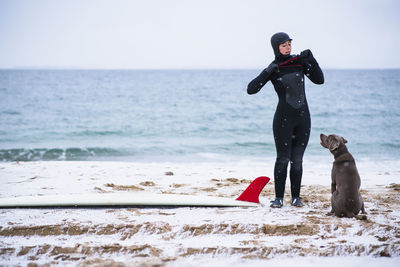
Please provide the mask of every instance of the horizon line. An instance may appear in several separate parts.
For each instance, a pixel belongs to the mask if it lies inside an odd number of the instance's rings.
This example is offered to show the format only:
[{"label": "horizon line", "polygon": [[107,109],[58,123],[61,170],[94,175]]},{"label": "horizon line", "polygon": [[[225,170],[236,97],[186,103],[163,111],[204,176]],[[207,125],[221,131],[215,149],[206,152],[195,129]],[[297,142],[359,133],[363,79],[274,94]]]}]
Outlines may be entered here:
[{"label": "horizon line", "polygon": [[[44,67],[36,66],[28,66],[24,67],[23,66],[19,67],[0,67],[0,70],[111,70],[142,71],[155,71],[159,70],[165,71],[172,70],[170,71],[183,70],[260,70],[264,68],[253,67],[251,68],[247,67],[241,68],[227,68],[223,67],[217,68],[211,67],[213,68],[207,68],[195,67],[189,68],[185,67],[179,68],[113,68],[103,67],[99,68],[93,67],[62,67],[42,66]],[[396,70],[400,69],[400,67],[326,67],[325,70]]]}]

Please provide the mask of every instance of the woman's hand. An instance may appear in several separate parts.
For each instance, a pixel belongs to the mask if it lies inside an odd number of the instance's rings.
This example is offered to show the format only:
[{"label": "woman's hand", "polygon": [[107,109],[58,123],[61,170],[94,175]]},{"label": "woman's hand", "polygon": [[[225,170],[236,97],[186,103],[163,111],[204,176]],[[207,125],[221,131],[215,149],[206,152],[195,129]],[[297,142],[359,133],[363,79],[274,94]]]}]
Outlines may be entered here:
[{"label": "woman's hand", "polygon": [[305,62],[314,62],[315,60],[315,58],[314,58],[312,53],[311,50],[308,49],[303,51],[300,54],[300,58]]}]

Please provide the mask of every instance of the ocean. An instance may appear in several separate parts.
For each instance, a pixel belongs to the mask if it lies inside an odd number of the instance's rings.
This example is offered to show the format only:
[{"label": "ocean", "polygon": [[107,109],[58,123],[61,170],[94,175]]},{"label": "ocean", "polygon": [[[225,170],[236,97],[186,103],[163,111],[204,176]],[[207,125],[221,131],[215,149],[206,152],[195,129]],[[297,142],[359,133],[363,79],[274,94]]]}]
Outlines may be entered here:
[{"label": "ocean", "polygon": [[[144,161],[184,161],[258,159],[274,158],[276,154],[272,130],[272,122],[278,98],[270,82],[257,95],[248,95],[246,91],[247,85],[262,70],[35,70],[16,70],[0,70],[0,161],[73,161],[77,160]],[[319,133],[338,134],[347,139],[350,152],[357,158],[366,159],[394,160],[400,158],[400,69],[383,69],[379,70],[324,70],[325,84],[316,86],[306,78],[306,94],[310,109],[312,125],[311,134],[305,157],[318,157],[329,153],[319,145]]]}]

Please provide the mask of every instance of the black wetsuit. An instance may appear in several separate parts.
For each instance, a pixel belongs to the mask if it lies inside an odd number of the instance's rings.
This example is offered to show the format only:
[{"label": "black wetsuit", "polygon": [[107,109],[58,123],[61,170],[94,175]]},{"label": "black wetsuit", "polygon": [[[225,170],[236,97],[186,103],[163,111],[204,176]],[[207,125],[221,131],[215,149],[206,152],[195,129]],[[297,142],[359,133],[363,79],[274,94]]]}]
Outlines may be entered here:
[{"label": "black wetsuit", "polygon": [[306,50],[299,55],[282,56],[280,53],[272,63],[257,77],[249,83],[247,90],[248,94],[255,94],[269,81],[271,81],[278,95],[279,99],[273,122],[273,130],[277,154],[274,171],[275,187],[276,198],[283,198],[285,189],[288,161],[291,163],[290,170],[291,192],[292,198],[299,197],[302,175],[302,161],[303,155],[309,140],[311,124],[309,111],[304,88],[304,74],[313,82],[317,84],[324,84],[324,77],[322,71],[313,56],[310,50]]}]

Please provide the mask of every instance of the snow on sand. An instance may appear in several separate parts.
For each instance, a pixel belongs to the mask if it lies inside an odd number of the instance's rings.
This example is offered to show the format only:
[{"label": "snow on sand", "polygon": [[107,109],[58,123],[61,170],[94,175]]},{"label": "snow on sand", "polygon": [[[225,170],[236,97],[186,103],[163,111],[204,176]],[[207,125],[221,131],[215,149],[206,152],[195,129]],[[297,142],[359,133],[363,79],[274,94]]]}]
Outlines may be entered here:
[{"label": "snow on sand", "polygon": [[[304,207],[296,208],[289,205],[289,180],[286,187],[285,206],[281,209],[271,209],[268,202],[274,197],[273,180],[266,186],[261,195],[263,206],[252,208],[125,208],[0,209],[0,265],[10,266],[32,264],[99,266],[149,265],[156,264],[171,266],[263,266],[267,264],[285,266],[301,265],[348,266],[362,265],[367,266],[400,266],[400,161],[387,162],[359,161],[357,165],[362,179],[361,192],[364,198],[367,212],[367,220],[360,220],[327,216],[330,209],[330,179],[331,159],[324,158],[318,161],[314,159],[305,162],[302,191]],[[272,165],[261,162],[239,161],[233,162],[161,163],[117,162],[26,162],[0,163],[0,197],[22,196],[26,195],[125,192],[147,192],[167,194],[189,194],[217,196],[236,198],[256,176],[273,174]]]}]

